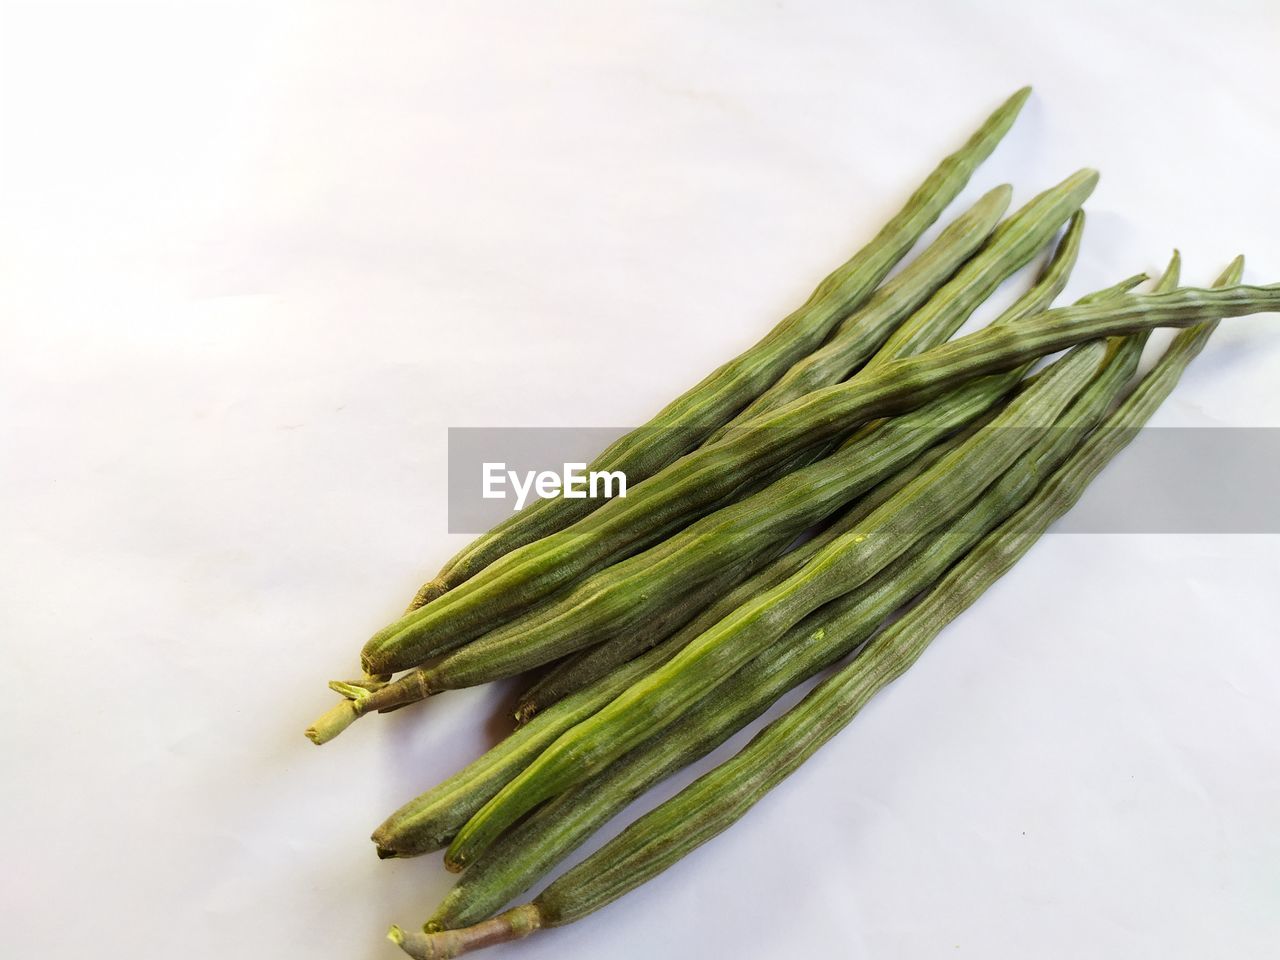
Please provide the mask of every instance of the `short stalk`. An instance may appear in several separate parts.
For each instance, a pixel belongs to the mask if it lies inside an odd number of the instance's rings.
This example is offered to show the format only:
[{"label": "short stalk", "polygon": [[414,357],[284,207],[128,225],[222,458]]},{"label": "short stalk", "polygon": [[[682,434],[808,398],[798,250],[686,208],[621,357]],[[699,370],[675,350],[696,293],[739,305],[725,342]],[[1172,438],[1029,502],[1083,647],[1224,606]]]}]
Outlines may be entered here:
[{"label": "short stalk", "polygon": [[539,909],[535,904],[524,904],[492,918],[466,928],[430,933],[416,933],[393,926],[387,936],[415,960],[444,960],[488,946],[521,939],[538,930],[543,925]]}]

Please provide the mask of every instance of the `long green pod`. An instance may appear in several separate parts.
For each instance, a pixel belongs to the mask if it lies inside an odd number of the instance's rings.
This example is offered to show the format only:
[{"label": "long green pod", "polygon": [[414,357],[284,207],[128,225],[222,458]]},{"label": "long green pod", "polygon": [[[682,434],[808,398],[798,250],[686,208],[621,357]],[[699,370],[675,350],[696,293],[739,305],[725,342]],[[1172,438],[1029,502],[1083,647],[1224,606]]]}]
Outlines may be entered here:
[{"label": "long green pod", "polygon": [[[633,629],[642,634],[707,579],[708,573],[754,555],[765,559],[796,534],[946,432],[990,407],[1019,380],[1022,369],[973,381],[880,428],[820,463],[794,472],[752,497],[707,516],[662,544],[588,578],[558,603],[540,608],[456,652],[432,667],[416,670],[347,708],[357,715],[419,700],[441,690],[487,682],[527,670],[603,639],[630,638]],[[1061,288],[1077,254],[1085,217],[1078,212],[1050,263],[1037,283],[996,322],[1016,320]],[[1124,285],[1097,294],[1104,297]],[[764,549],[762,538],[772,538]]]},{"label": "long green pod", "polygon": [[983,258],[990,256],[994,262],[1025,264],[1044,246],[1047,227],[1050,234],[1074,214],[1093,191],[1098,180],[1098,172],[1086,168],[1073,174],[1056,186],[1041,193],[1001,226],[984,251],[967,264],[928,304],[896,329],[886,342],[885,347],[868,361],[867,368],[874,369],[897,358],[919,353],[950,337],[1005,278],[999,270],[984,269]]},{"label": "long green pod", "polygon": [[[563,732],[593,714],[640,678],[667,662],[686,645],[752,597],[778,584],[801,568],[816,552],[863,520],[903,486],[888,482],[854,505],[824,532],[785,556],[714,603],[676,634],[636,659],[624,663],[594,683],[541,710],[523,726],[458,773],[395,811],[372,835],[381,857],[406,857],[424,854],[447,846],[460,827]],[[1103,301],[1124,294],[1144,278],[1140,275],[1082,298],[1082,303]],[[965,433],[938,448],[939,453],[946,456],[971,434]],[[907,467],[907,481],[924,471]],[[925,454],[924,470],[937,462]]]},{"label": "long green pod", "polygon": [[[819,547],[862,519],[920,472],[914,464],[905,469],[902,484],[892,478],[852,506],[827,531],[783,557],[712,604],[681,630],[637,658],[621,663],[591,683],[522,718],[522,726],[454,776],[399,808],[372,835],[380,857],[411,857],[445,848],[460,827],[566,729],[595,713],[635,681],[672,658],[684,646],[756,592],[779,581],[800,567]],[[923,454],[920,460],[929,465],[960,443],[967,433]]]},{"label": "long green pod", "polygon": [[[1063,209],[1088,196],[1097,177],[1083,171],[1036,197],[1003,226],[1001,238],[984,252],[983,270],[972,263],[946,296],[957,295],[963,302],[957,307],[946,306],[944,297],[933,297],[919,313],[930,320],[922,324],[915,315],[908,321],[914,331],[913,337],[882,343],[867,365],[871,369],[886,361],[919,352],[944,341],[971,313],[975,305],[973,292],[981,286],[990,291],[1025,263],[1025,248],[1030,246],[1026,230],[1048,239]],[[1084,225],[1084,212],[1076,209],[1049,262],[1031,288],[993,322],[1009,322],[1042,310],[1062,291],[1076,262]],[[830,442],[816,445],[790,460],[755,475],[771,478],[780,476],[827,456],[843,444]],[[715,437],[721,438],[730,427],[747,421],[786,401],[743,413]],[[882,424],[869,423],[842,440],[844,445],[858,442]],[[993,251],[1002,252],[1003,257],[991,258]],[[739,499],[731,495],[728,502]],[[834,343],[827,346],[844,348]],[[1014,242],[1021,235],[1022,243]]]},{"label": "long green pod", "polygon": [[655,784],[707,754],[767,710],[780,696],[861,645],[884,619],[933,582],[974,543],[1030,497],[1043,476],[1058,465],[1105,414],[1137,368],[1138,352],[1115,349],[1109,362],[1056,422],[1053,429],[1022,455],[955,523],[923,540],[866,583],[812,613],[743,667],[685,717],[678,727],[655,736],[590,779],[548,802],[503,836],[465,872],[425,926],[428,931],[461,927],[484,920],[526,889],[594,833],[604,823]]},{"label": "long green pod", "polygon": [[[1085,221],[1084,212],[1076,210],[1047,267],[1029,290],[995,322],[1008,322],[1046,307],[1064,286],[1077,259]],[[1014,232],[1004,228],[1006,236],[1025,237],[1027,228],[1035,229],[1037,238],[1054,227],[1062,209],[1080,201],[1091,186],[1091,177],[1079,176],[1040,195],[1010,221],[1020,226]],[[364,704],[342,704],[324,717],[336,723],[316,723],[307,733],[317,742],[322,742],[343,729],[356,717],[375,708]],[[398,698],[401,704],[427,695],[429,686],[419,674],[399,681],[397,688],[382,695],[383,702]],[[1003,278],[1022,264],[1022,249],[1014,244],[1011,263],[988,257],[984,262],[986,274],[991,278]],[[831,452],[829,444],[826,450],[808,450],[799,456],[775,466],[774,473],[783,477]],[[623,635],[641,644],[657,638],[666,624],[655,618],[645,621],[645,626]],[[549,608],[543,604],[515,622],[508,631],[521,638],[520,644],[524,646],[525,629],[529,623],[546,617]],[[890,356],[926,345],[926,335],[918,326],[909,344],[894,344]],[[769,476],[755,470],[748,481],[762,487]],[[935,337],[944,337],[950,330],[934,322],[929,327]],[[756,552],[757,566],[762,566],[773,551]],[[946,315],[945,311],[931,306],[928,314],[935,318]],[[724,498],[731,504],[741,499],[737,490]],[[716,589],[716,585],[701,585],[704,591]],[[864,441],[870,431],[865,429],[858,438]],[[878,356],[886,356],[886,349],[882,343]],[[1003,388],[992,383],[992,391],[1003,392]],[[974,283],[971,274],[965,285],[972,287]],[[1000,247],[1007,252],[1011,245],[1007,242]],[[1021,375],[1011,374],[1012,380]]]},{"label": "long green pod", "polygon": [[[645,425],[619,439],[594,460],[589,470],[623,471],[633,484],[655,473],[692,448],[766,388],[798,360],[821,344],[838,321],[857,309],[966,185],[972,175],[1009,130],[1031,91],[1025,86],[1006,100],[958,150],[944,159],[870,243],[824,280],[805,303],[776,326],[762,340],[673,401]],[[438,575],[420,589],[409,609],[424,605],[516,548],[568,527],[600,505],[598,500],[561,498],[537,501],[483,535],[448,562]]]},{"label": "long green pod", "polygon": [[[675,630],[699,604],[698,595],[714,596],[771,560],[790,537],[779,513],[775,487],[750,502],[719,513],[621,566],[614,566],[587,580],[559,603],[544,603],[432,668],[415,671],[369,698],[361,694],[331,710],[306,732],[317,743],[326,742],[363,714],[405,705],[445,689],[488,681],[540,666],[580,646],[609,644],[607,649],[575,671],[578,678],[594,677],[621,659],[623,648],[643,649]],[[995,321],[1008,322],[1044,307],[1063,288],[1077,259],[1085,219],[1082,211],[1076,210],[1049,263],[1032,288]],[[915,422],[927,423],[935,434],[950,428],[954,412],[986,394],[993,403],[1022,375],[1017,370],[976,390],[961,387],[952,398],[913,412],[914,419],[878,440],[868,440],[869,430],[860,433],[858,449],[846,452],[859,460],[864,450],[881,448],[887,452],[905,427],[913,431]],[[1030,229],[1039,238],[1050,233],[1063,209],[1081,201],[1092,186],[1092,177],[1077,176],[1041,195],[1010,221],[1017,229],[1002,228],[1007,236],[1026,238]],[[675,581],[683,593],[669,594],[652,568],[661,556],[668,558],[691,540],[709,548],[713,539],[733,545],[737,555],[752,554],[725,572],[726,557],[720,551],[709,561],[718,572],[710,582],[688,577],[682,570],[667,571],[668,582]],[[605,607],[620,591],[651,600],[652,611],[632,606],[625,621],[609,623],[607,640],[601,640],[601,624],[590,622],[590,612]],[[773,543],[762,547],[725,528],[728,519],[762,511],[773,520]],[[1002,258],[987,259],[985,273],[1001,278],[1023,263],[1023,249],[1004,242]],[[879,467],[873,476],[865,470],[845,477],[854,494],[892,467],[882,458],[859,465]],[[776,476],[787,476],[831,452],[813,449],[774,468]],[[828,508],[817,503],[809,516],[792,517],[790,524],[795,533]],[[893,347],[895,353],[918,349],[928,343],[927,335],[918,329],[910,344]],[[845,468],[837,461],[819,469],[828,475]],[[758,495],[769,476],[751,475]],[[945,336],[951,329],[932,323],[933,337]],[[815,488],[812,477],[799,478],[802,491]],[[627,572],[639,568],[640,583],[628,583]],[[726,498],[731,508],[740,499],[736,490]],[[951,316],[944,311],[932,310],[930,316]],[[557,634],[562,646],[552,646]],[[721,536],[708,536],[717,527]],[[493,655],[505,651],[506,660]],[[684,562],[697,562],[697,554]]]},{"label": "long green pod", "polygon": [[[908,669],[937,634],[1021,558],[1048,528],[1077,502],[1097,474],[1125,447],[1173,389],[1188,364],[1200,353],[1216,325],[1211,321],[1179,334],[1156,366],[1094,434],[1047,479],[1033,497],[946,574],[919,604],[872,641],[859,657],[814,690],[804,701],[766,728],[737,755],[631,825],[616,838],[551,885],[561,889],[541,900],[544,905],[560,904],[547,913],[562,921],[573,920],[629,891],[736,821],[757,801],[853,719],[873,695]],[[1228,281],[1242,270],[1242,260],[1235,261],[1225,275]],[[591,889],[590,904],[575,894],[585,883]]]},{"label": "long green pod", "polygon": [[[644,638],[625,633],[567,659],[549,671],[522,694],[516,703],[516,717],[521,723],[557,700],[587,685],[645,649]],[[821,534],[785,556],[726,595],[694,622],[695,626],[709,627],[752,594],[773,586],[792,573],[819,549],[863,517],[856,511],[851,511]],[[1082,212],[1074,220],[1053,258],[1033,287],[993,322],[1012,322],[1045,309],[1065,285],[1078,248],[1083,216]],[[858,502],[859,510],[880,504],[872,497],[889,495],[914,477],[950,449],[947,444],[933,448],[916,462],[915,469],[904,470]],[[1147,279],[1146,274],[1136,274],[1110,287],[1081,298],[1080,303],[1096,302],[1125,294]],[[1177,252],[1155,289],[1161,291],[1177,287]],[[992,384],[994,389],[1003,390],[1003,385]],[[718,582],[714,589],[722,590]]]},{"label": "long green pod", "polygon": [[[722,580],[713,581],[713,588],[701,596],[703,607],[696,621],[690,621],[691,639],[729,613],[748,597],[781,581],[801,567],[819,549],[858,522],[965,440],[984,420],[979,420],[954,436],[932,447],[858,500],[833,521],[813,536],[776,558],[748,577],[725,586]],[[647,649],[644,636],[638,639],[635,633],[626,633],[568,658],[539,679],[520,695],[515,706],[515,719],[523,724],[552,704],[589,685]]]},{"label": "long green pod", "polygon": [[372,835],[380,857],[412,857],[445,848],[462,825],[561,734],[603,707],[637,680],[671,659],[678,651],[753,595],[776,584],[797,570],[824,545],[859,522],[909,482],[972,434],[968,430],[938,446],[936,458],[931,450],[922,455],[923,468],[907,467],[903,484],[890,480],[850,507],[830,528],[786,555],[715,602],[681,630],[633,660],[625,662],[587,686],[525,718],[518,729],[458,773],[395,811]]},{"label": "long green pod", "polygon": [[1096,184],[1097,172],[1085,169],[1034,198],[998,229],[988,244],[904,324],[896,328],[873,357],[861,352],[838,331],[830,341],[798,363],[712,438],[720,438],[737,426],[819,388],[844,379],[864,360],[870,369],[894,358],[918,352],[948,338],[1007,277],[1031,259],[1047,242],[1046,227],[1050,235],[1081,206]]},{"label": "long green pod", "polygon": [[[1016,322],[1046,309],[1065,287],[1078,258],[1086,218],[1083,210],[1077,210],[1072,216],[1067,228],[1052,257],[1031,288],[992,321],[992,325]],[[954,332],[954,326],[949,322],[945,312],[934,313],[933,323],[916,323],[913,316],[910,326],[899,331],[902,335],[889,338],[881,349],[868,363],[865,369],[872,370],[891,361],[916,354],[940,342]],[[844,445],[855,443],[881,426],[883,421],[870,421],[841,441]],[[1020,367],[1008,371],[1002,375],[1016,381],[1023,377],[1025,369]],[[1106,299],[1113,291],[1109,288],[1091,295],[1091,299]],[[1130,278],[1133,287],[1147,279],[1144,273],[1138,278]]]},{"label": "long green pod", "polygon": [[646,738],[676,723],[698,700],[711,694],[722,681],[816,608],[868,580],[935,528],[954,518],[1053,424],[1068,402],[1094,374],[1106,351],[1103,343],[1082,344],[1057,363],[1032,387],[1018,396],[982,430],[874,512],[863,522],[828,545],[791,578],[747,602],[684,648],[672,660],[640,680],[592,717],[563,734],[463,827],[446,852],[446,867],[462,869],[484,851],[500,833],[531,809],[600,770]]},{"label": "long green pod", "polygon": [[[1032,498],[955,566],[926,598],[797,706],[754,738],[741,752],[638,820],[551,884],[531,902],[468,928],[423,935],[392,928],[391,938],[417,960],[443,960],[486,946],[521,938],[541,928],[567,924],[592,913],[654,877],[740,819],[749,808],[848,723],[871,697],[909,667],[938,632],[1015,563],[1051,524],[1073,507],[1090,483],[1168,396],[1190,361],[1200,352],[1217,323],[1210,320],[1179,334],[1159,362],[1107,420],[1041,485]],[[1222,278],[1223,285],[1238,281],[1243,261],[1236,260]]]},{"label": "long green pod", "polygon": [[587,577],[560,600],[518,618],[444,657],[438,663],[416,669],[351,703],[358,716],[417,701],[446,690],[472,686],[519,674],[599,641],[615,637],[660,616],[727,565],[750,564],[753,557],[766,561],[794,538],[920,455],[940,438],[982,415],[1001,398],[984,380],[960,386],[943,401],[935,401],[891,421],[882,431],[819,462],[794,471],[751,497],[718,510],[648,550]]},{"label": "long green pod", "polygon": [[[1019,269],[1050,240],[1061,224],[1075,213],[1097,184],[1097,172],[1084,169],[1034,198],[997,229],[990,242],[905,322],[912,335],[898,340],[901,329],[891,337],[893,355],[917,351],[947,338],[998,285]],[[442,690],[482,682],[539,665],[565,653],[528,636],[530,624],[556,616],[579,602],[584,591],[596,590],[598,607],[603,602],[595,585],[587,582],[552,613],[539,608],[502,625],[505,613],[496,611],[491,624],[497,635],[483,639],[481,649],[466,648],[458,654],[463,663],[443,665],[435,673]],[[843,341],[865,358],[897,327],[908,308],[927,298],[918,291],[929,292],[916,272],[909,267],[898,280],[883,290],[889,295],[868,314],[866,327],[883,332],[878,341],[855,324],[861,335],[847,337]],[[966,239],[976,231],[988,229],[991,211],[1007,206],[1008,191],[998,187],[961,221]],[[626,553],[637,553],[650,543],[661,545],[662,538],[675,529],[661,526],[645,528],[642,538],[616,542],[612,554],[599,558],[595,566],[603,568]],[[950,235],[944,247],[946,263],[954,270],[956,238]],[[774,470],[764,470],[766,481],[794,472],[786,461]],[[580,647],[590,641],[589,627],[575,628],[573,636]],[[938,272],[932,257],[924,257],[925,279],[931,281]],[[518,662],[499,663],[498,651],[511,653],[513,644],[519,654]],[[491,673],[464,669],[475,664],[493,664]],[[802,460],[822,459],[820,448]],[[560,632],[562,643],[569,643],[569,635]],[[732,494],[725,498],[731,506],[737,498]],[[872,360],[885,355],[882,349]]]},{"label": "long green pod", "polygon": [[397,702],[402,691],[412,697],[486,683],[523,672],[640,625],[716,574],[726,564],[737,564],[758,553],[775,551],[920,455],[941,437],[962,427],[997,403],[1000,395],[979,382],[961,386],[942,403],[936,401],[893,420],[880,432],[823,460],[790,473],[749,498],[715,511],[659,544],[589,576],[550,609],[540,609],[520,617],[377,692],[368,700],[367,709],[381,709]]},{"label": "long green pod", "polygon": [[970,210],[950,224],[921,255],[907,265],[899,274],[883,284],[860,310],[843,319],[824,346],[795,363],[781,378],[703,442],[712,444],[737,424],[819,387],[843,379],[882,347],[897,325],[925,304],[983,246],[1003,215],[1013,191],[1009,185],[1002,185],[984,195]]},{"label": "long green pod", "polygon": [[744,425],[720,443],[692,452],[567,529],[512,552],[483,573],[380,632],[366,644],[362,656],[366,673],[381,674],[408,668],[457,647],[492,628],[497,616],[509,616],[594,567],[645,528],[669,528],[729,491],[750,472],[787,459],[818,443],[846,434],[858,423],[915,408],[967,380],[1010,368],[1080,342],[1164,326],[1190,326],[1211,319],[1280,309],[1280,286],[1237,286],[1212,290],[1185,288],[1161,294],[1137,295],[1121,300],[1047,310],[1021,323],[992,326],[860,374],[848,383],[825,387]]}]

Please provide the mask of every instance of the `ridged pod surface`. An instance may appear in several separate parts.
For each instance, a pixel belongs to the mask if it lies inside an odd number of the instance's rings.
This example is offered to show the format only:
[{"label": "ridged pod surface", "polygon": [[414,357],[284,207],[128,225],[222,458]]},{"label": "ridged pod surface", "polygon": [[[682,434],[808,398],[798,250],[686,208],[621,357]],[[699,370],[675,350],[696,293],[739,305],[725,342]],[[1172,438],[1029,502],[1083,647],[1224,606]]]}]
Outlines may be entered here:
[{"label": "ridged pod surface", "polygon": [[[701,598],[704,608],[679,632],[687,641],[698,635],[755,593],[775,585],[801,567],[816,551],[856,523],[969,436],[971,431],[986,421],[983,417],[959,434],[927,450],[900,471],[878,485],[815,535],[764,565],[749,576],[724,587],[716,580]],[[541,677],[522,694],[516,704],[515,715],[517,722],[524,723],[565,697],[589,686],[648,648],[639,645],[633,633],[627,633],[568,658]]]},{"label": "ridged pod surface", "polygon": [[[868,360],[865,369],[872,369],[893,359],[917,353],[947,339],[1000,284],[1035,255],[1064,221],[1075,213],[1092,192],[1098,179],[1096,171],[1085,169],[1032,199],[1000,226],[984,249],[966,264],[923,307],[895,329],[877,353]],[[851,344],[840,334],[798,364],[713,437],[720,438],[737,426],[821,387],[843,380],[862,359],[849,351]]]},{"label": "ridged pod surface", "polygon": [[1210,290],[1193,288],[1049,310],[1020,324],[994,325],[920,353],[887,363],[846,383],[825,387],[749,423],[719,443],[694,451],[570,528],[509,554],[478,577],[389,627],[367,643],[362,655],[366,673],[381,674],[409,668],[475,637],[493,623],[495,606],[508,613],[549,594],[609,553],[612,544],[634,538],[642,527],[670,527],[673,516],[687,516],[702,503],[713,502],[753,469],[788,459],[821,440],[845,434],[857,423],[913,409],[971,378],[1008,369],[1082,341],[1168,326],[1191,326],[1209,319],[1275,310],[1280,306],[1280,286],[1239,286]]},{"label": "ridged pod surface", "polygon": [[[940,438],[988,410],[1020,378],[1020,370],[969,384],[860,436],[833,455],[807,466],[800,465],[752,496],[716,510],[653,547],[586,577],[559,601],[539,607],[495,629],[432,665],[398,680],[361,705],[363,713],[416,700],[433,693],[488,682],[529,670],[594,644],[652,631],[673,604],[682,604],[728,566],[750,568],[752,557],[760,558],[761,566],[791,539],[914,458]],[[972,311],[977,299],[1025,263],[1069,215],[1072,221],[1047,268],[1028,292],[995,322],[1016,320],[1052,299],[1065,283],[1078,255],[1085,217],[1078,209],[1097,177],[1086,171],[1037,196],[997,231],[997,238],[964,267],[954,282],[946,284],[947,299],[940,307],[932,300],[903,326],[911,335],[884,346],[875,358],[910,354],[951,333]]]},{"label": "ridged pod surface", "polygon": [[1103,369],[1055,422],[1053,429],[1025,452],[957,521],[920,542],[862,586],[816,610],[743,667],[684,718],[679,726],[651,738],[592,778],[548,802],[499,839],[476,863],[470,866],[428,922],[427,929],[457,928],[481,921],[528,888],[619,811],[658,782],[707,754],[767,710],[780,696],[862,644],[885,618],[934,582],[981,537],[1031,496],[1041,477],[1059,465],[1089,430],[1098,424],[1135,371],[1140,351],[1115,349]]},{"label": "ridged pod surface", "polygon": [[[1043,245],[1064,218],[1079,206],[1092,190],[1097,176],[1091,171],[1081,171],[1034,198],[997,230],[999,242],[990,244],[976,260],[966,265],[959,283],[947,284],[947,295],[960,298],[955,305],[935,295],[919,312],[924,319],[910,318],[911,335],[883,343],[871,359],[875,364],[913,353],[941,342],[970,315],[977,302],[976,291],[989,291],[1021,267],[1037,245]],[[1043,308],[1062,289],[1076,260],[1083,226],[1083,214],[1076,210],[1070,225],[1047,269],[1030,291],[995,322],[1005,322]],[[788,460],[747,472],[744,478],[721,492],[721,499],[731,503],[739,500],[742,486],[762,487],[775,478],[784,476],[825,455],[821,448],[804,450]],[[547,614],[545,600],[526,605],[532,608],[521,620],[518,628]],[[388,702],[396,696],[413,699],[410,689],[414,678],[409,678],[381,697]],[[892,328],[885,325],[886,317],[878,312],[872,316],[884,330],[884,339]],[[414,617],[407,616],[378,635],[383,637]],[[489,606],[499,624],[504,615],[498,606]],[[651,528],[646,535],[652,539],[660,539]],[[688,518],[678,517],[675,527]],[[427,689],[423,684],[420,695],[426,695]],[[596,562],[606,562],[607,555]]]},{"label": "ridged pod surface", "polygon": [[466,866],[522,815],[600,770],[651,735],[669,728],[745,663],[815,609],[867,581],[931,531],[953,519],[1042,435],[1095,373],[1107,350],[1102,343],[1088,343],[1071,352],[963,445],[903,489],[860,524],[825,547],[791,578],[747,602],[688,645],[667,664],[640,680],[592,717],[562,735],[461,829],[446,853],[446,865],[457,870]]},{"label": "ridged pod surface", "polygon": [[964,435],[935,448],[852,507],[828,529],[741,584],[716,601],[682,629],[637,658],[621,662],[597,678],[523,718],[521,727],[452,777],[396,810],[372,835],[381,857],[406,857],[419,855],[446,847],[461,826],[561,733],[593,714],[638,679],[669,660],[689,642],[756,593],[779,582],[801,567],[817,550],[859,521],[957,445]]},{"label": "ridged pod surface", "polygon": [[[423,935],[392,928],[391,938],[417,960],[441,960],[583,918],[652,878],[725,829],[848,723],[872,696],[908,668],[943,627],[966,608],[1019,559],[1051,524],[1074,505],[1097,474],[1126,444],[1172,390],[1189,362],[1200,352],[1217,323],[1208,318],[1178,335],[1154,368],[1106,421],[1042,483],[1031,499],[967,554],[911,611],[872,641],[853,662],[839,671],[785,715],[767,727],[737,755],[642,817],[547,887],[535,900],[468,928]],[[1238,281],[1243,263],[1237,259],[1219,281],[1224,286]]]},{"label": "ridged pod surface", "polygon": [[[633,483],[651,475],[700,443],[702,438],[728,420],[797,361],[822,343],[835,325],[861,304],[967,184],[973,173],[1009,130],[1030,93],[1029,86],[1016,92],[991,115],[959,150],[944,159],[870,243],[825,279],[803,305],[779,323],[765,338],[673,401],[646,424],[619,439],[594,460],[589,470],[622,470]],[[409,607],[413,610],[447,591],[510,551],[567,527],[600,505],[596,500],[559,498],[535,502],[486,533],[449,561],[434,580],[424,585]]]},{"label": "ridged pod surface", "polygon": [[[516,708],[517,719],[523,721],[565,696],[584,687],[645,648],[633,643],[631,635],[624,634],[568,659],[548,672],[521,695]],[[820,547],[848,527],[842,525],[862,518],[856,512],[875,502],[869,494],[840,521],[792,552],[772,562],[762,573],[756,574],[709,607],[690,626],[706,629],[754,593],[773,586],[792,573]],[[1014,322],[1045,309],[1064,286],[1077,254],[1085,216],[1081,212],[1075,218],[1050,262],[1032,287],[993,322],[997,323]],[[1148,278],[1140,273],[1110,287],[1082,298],[1081,303],[1095,302],[1122,295]],[[1177,255],[1156,290],[1171,289],[1177,285]],[[880,495],[892,488],[889,481],[876,488],[875,494]],[[904,483],[916,474],[904,471],[895,478]],[[921,470],[933,464],[926,456],[915,465]],[[942,445],[929,451],[938,457],[946,446]],[[991,388],[1003,391],[1005,385],[993,383]],[[1015,380],[1023,373],[1019,369],[1011,374]],[[689,639],[687,629],[682,634]]]}]

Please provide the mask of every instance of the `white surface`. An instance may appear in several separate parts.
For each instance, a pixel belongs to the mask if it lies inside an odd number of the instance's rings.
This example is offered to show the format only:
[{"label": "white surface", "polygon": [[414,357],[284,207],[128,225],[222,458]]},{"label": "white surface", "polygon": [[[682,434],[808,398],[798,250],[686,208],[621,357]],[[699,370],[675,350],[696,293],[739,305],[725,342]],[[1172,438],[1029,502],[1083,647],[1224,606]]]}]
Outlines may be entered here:
[{"label": "white surface", "polygon": [[[1271,2],[908,3],[221,4],[5,4],[0,29],[3,348],[0,352],[0,612],[7,686],[2,715],[5,955],[29,957],[394,958],[385,925],[421,921],[450,883],[436,857],[380,864],[365,836],[390,809],[466,761],[501,732],[501,690],[459,695],[362,725],[320,751],[301,738],[302,726],[330,700],[323,681],[350,670],[358,647],[464,539],[443,535],[446,425],[634,424],[760,334],[897,207],[921,176],[1013,88],[1032,81],[1037,95],[966,196],[1009,178],[1021,200],[1082,164],[1104,171],[1070,296],[1161,263],[1180,244],[1189,280],[1208,281],[1236,251],[1250,254],[1249,279],[1276,280],[1277,8]],[[711,846],[593,919],[503,951],[511,957],[1271,957],[1280,938],[1280,668],[1277,537],[1049,537],[828,748]],[[1280,425],[1280,335],[1275,316],[1231,321],[1159,416],[1159,423]]]}]

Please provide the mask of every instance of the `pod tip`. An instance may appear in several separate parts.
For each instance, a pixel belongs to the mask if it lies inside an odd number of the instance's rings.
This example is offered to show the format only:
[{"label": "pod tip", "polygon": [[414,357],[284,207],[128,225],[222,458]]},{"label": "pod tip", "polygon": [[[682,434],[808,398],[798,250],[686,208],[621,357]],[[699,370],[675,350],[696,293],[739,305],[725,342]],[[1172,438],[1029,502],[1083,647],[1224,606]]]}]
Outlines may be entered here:
[{"label": "pod tip", "polygon": [[999,202],[1007,205],[1013,194],[1013,186],[1009,183],[1002,183],[993,188],[985,195],[984,199],[994,203]]},{"label": "pod tip", "polygon": [[1244,255],[1239,255],[1232,261],[1218,278],[1214,286],[1227,286],[1239,283],[1242,278],[1245,261]]},{"label": "pod tip", "polygon": [[448,586],[441,578],[437,577],[421,586],[404,612],[407,615],[428,604],[448,591]]}]

